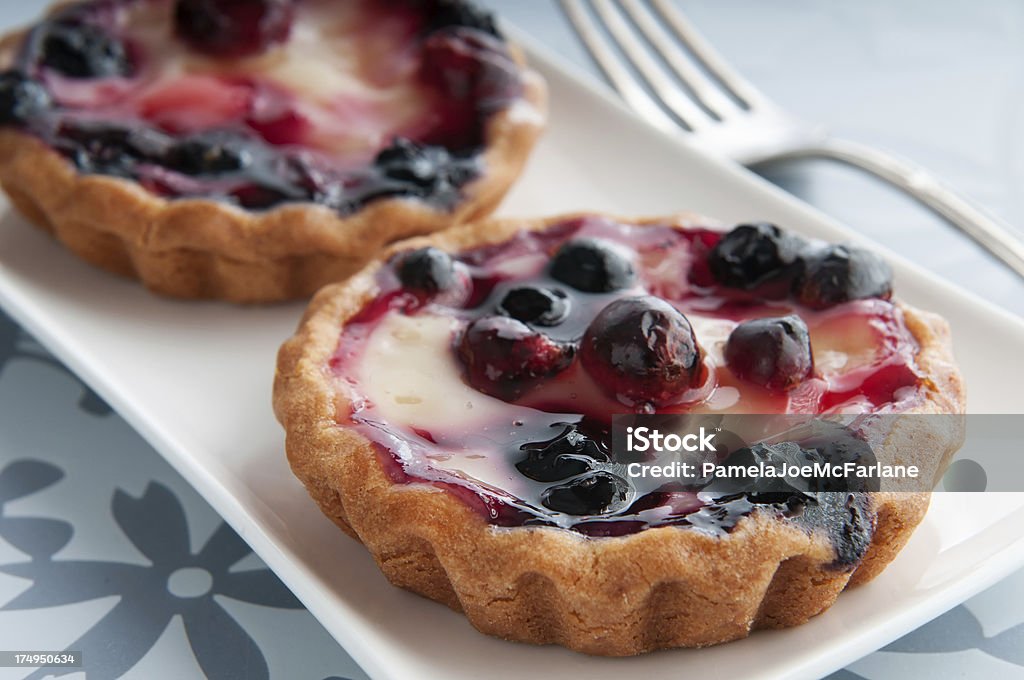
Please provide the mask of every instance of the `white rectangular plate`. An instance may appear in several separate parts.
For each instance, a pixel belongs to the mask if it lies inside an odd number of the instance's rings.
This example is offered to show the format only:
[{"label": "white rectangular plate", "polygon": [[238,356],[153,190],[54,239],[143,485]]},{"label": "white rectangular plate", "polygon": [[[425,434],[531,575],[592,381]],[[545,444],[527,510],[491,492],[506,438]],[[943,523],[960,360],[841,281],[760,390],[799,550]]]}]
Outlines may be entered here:
[{"label": "white rectangular plate", "polygon": [[[0,208],[0,303],[113,405],[238,531],[372,677],[384,678],[529,678],[792,677],[822,675],[868,653],[958,603],[1024,563],[1024,494],[937,495],[925,522],[896,562],[872,584],[847,592],[829,612],[794,630],[757,633],[747,640],[710,649],[663,652],[630,659],[592,658],[566,651],[507,643],[477,634],[459,614],[390,586],[361,547],[324,519],[286,466],[282,435],[269,405],[276,350],[298,322],[301,305],[254,308],[168,301],[83,264],[13,213]],[[539,53],[532,60],[548,79],[552,95],[550,127],[527,172],[502,209],[506,215],[531,215],[583,209],[632,214],[664,214],[686,208],[725,220],[767,219],[808,234],[835,240],[856,237],[737,166],[707,156],[640,123],[602,93],[591,88]],[[974,413],[1024,412],[1020,352],[1024,344],[1024,323],[894,258],[898,293],[913,304],[943,313],[951,322]]]}]

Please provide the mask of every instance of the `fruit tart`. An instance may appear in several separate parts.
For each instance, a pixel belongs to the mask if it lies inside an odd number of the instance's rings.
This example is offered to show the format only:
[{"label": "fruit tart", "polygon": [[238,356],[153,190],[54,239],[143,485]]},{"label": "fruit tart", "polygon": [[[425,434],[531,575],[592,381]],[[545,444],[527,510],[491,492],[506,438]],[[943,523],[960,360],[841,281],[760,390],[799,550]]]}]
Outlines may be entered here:
[{"label": "fruit tart", "polygon": [[492,210],[520,172],[544,121],[544,85],[503,37],[490,15],[461,0],[87,0],[58,5],[39,23],[0,41],[0,180],[17,209],[81,257],[105,269],[139,279],[151,289],[170,296],[264,302],[304,296],[361,268],[386,243],[485,215]]},{"label": "fruit tart", "polygon": [[[859,489],[813,491],[779,486],[715,493],[660,479],[630,477],[609,440],[613,417],[648,414],[962,414],[965,400],[944,320],[894,300],[889,265],[864,248],[808,240],[769,224],[744,224],[726,232],[692,216],[639,220],[577,215],[472,225],[404,243],[345,283],[328,286],[315,296],[297,333],[279,351],[274,408],[286,431],[289,464],[328,518],[367,547],[390,582],[458,609],[481,631],[510,640],[563,646],[596,655],[632,655],[660,648],[705,646],[741,638],[754,629],[797,625],[828,608],[845,587],[872,579],[895,557],[927,510],[929,493]],[[955,426],[921,434],[914,421],[890,433],[934,480],[963,438]],[[737,455],[807,461],[821,452],[785,443],[735,449]]]}]

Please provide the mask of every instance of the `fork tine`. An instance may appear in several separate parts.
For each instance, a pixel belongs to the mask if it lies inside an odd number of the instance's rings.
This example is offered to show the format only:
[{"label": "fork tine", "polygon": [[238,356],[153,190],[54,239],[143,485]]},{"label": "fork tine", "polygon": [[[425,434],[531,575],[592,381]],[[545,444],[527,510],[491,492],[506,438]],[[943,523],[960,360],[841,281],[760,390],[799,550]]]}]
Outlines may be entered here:
[{"label": "fork tine", "polygon": [[720,120],[724,120],[728,114],[737,110],[737,104],[722,92],[721,86],[708,77],[701,69],[697,68],[692,59],[647,8],[641,0],[620,0],[620,5],[638,27],[650,43],[704,108]]},{"label": "fork tine", "polygon": [[678,131],[679,126],[637,82],[597,27],[584,6],[582,0],[561,0],[562,7],[590,54],[611,82],[613,86],[633,109],[649,121],[665,131],[673,132]]},{"label": "fork tine", "polygon": [[643,41],[628,24],[612,0],[592,0],[592,5],[613,38],[617,41],[619,49],[627,57],[657,96],[663,105],[692,130],[700,128],[708,122],[708,114],[686,94],[656,61]]},{"label": "fork tine", "polygon": [[703,65],[735,98],[749,109],[767,102],[764,96],[752,85],[735,71],[703,37],[674,5],[672,0],[651,0],[653,5],[673,30],[679,39]]}]

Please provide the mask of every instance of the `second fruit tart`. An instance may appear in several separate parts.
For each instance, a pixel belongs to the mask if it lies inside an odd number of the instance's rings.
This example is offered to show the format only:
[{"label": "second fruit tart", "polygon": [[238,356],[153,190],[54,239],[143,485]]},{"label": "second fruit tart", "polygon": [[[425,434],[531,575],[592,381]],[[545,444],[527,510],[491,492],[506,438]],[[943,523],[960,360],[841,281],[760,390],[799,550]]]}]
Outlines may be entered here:
[{"label": "second fruit tart", "polygon": [[171,296],[262,302],[303,296],[358,269],[386,243],[410,235],[430,232],[489,213],[518,175],[543,123],[544,86],[500,33],[490,15],[460,0],[88,0],[60,5],[32,28],[4,37],[0,49],[0,145],[0,182],[18,209],[84,259],[111,271],[139,278],[151,289]]}]

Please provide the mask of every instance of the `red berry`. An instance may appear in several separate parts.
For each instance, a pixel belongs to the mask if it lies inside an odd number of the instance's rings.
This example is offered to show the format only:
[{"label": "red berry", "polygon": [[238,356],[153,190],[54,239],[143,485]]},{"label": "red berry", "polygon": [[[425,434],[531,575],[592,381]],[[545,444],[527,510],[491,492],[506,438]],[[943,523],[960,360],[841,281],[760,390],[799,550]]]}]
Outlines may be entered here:
[{"label": "red berry", "polygon": [[468,382],[479,391],[507,400],[516,399],[544,378],[552,376],[567,368],[573,360],[575,349],[572,345],[557,342],[517,320],[506,317],[488,316],[477,320],[470,324],[462,336],[458,348],[458,355],[464,365]]},{"label": "red berry", "polygon": [[639,296],[616,300],[604,308],[591,323],[584,336],[580,351],[581,364],[607,393],[630,405],[648,404],[659,406],[668,403],[694,385],[700,374],[700,351],[690,323],[684,315],[665,301],[652,296]]},{"label": "red berry", "polygon": [[212,56],[233,58],[250,56],[259,53],[274,43],[283,41],[288,37],[294,16],[294,0],[177,0],[174,18],[176,35],[193,49]]}]

